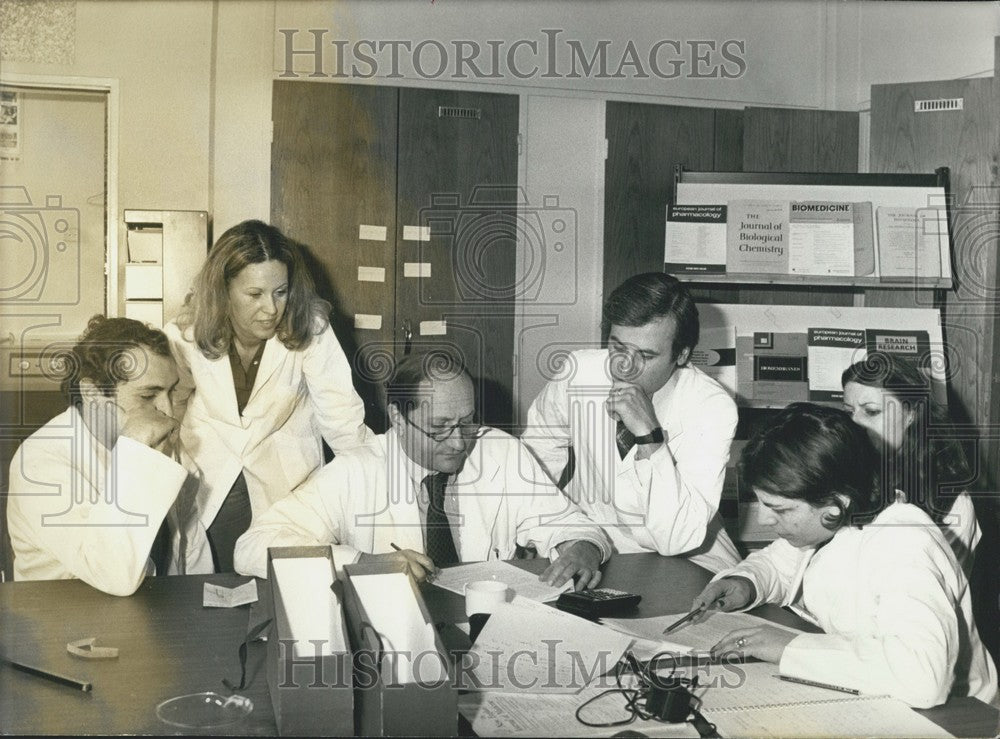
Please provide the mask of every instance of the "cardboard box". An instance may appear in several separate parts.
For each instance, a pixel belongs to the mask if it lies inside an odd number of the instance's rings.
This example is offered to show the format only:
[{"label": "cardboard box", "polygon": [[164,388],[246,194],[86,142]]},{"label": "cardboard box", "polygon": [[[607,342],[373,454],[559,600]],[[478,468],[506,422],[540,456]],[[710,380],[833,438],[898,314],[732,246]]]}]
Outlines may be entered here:
[{"label": "cardboard box", "polygon": [[336,579],[330,547],[302,547],[270,548],[268,556],[268,573],[272,621],[268,636],[266,672],[268,685],[279,735],[344,736],[354,734],[353,674],[351,654],[342,606],[342,589]]},{"label": "cardboard box", "polygon": [[359,564],[344,566],[344,607],[354,656],[357,733],[363,736],[456,736],[458,732],[458,695],[455,686],[454,667],[441,642],[422,596],[402,564]]}]

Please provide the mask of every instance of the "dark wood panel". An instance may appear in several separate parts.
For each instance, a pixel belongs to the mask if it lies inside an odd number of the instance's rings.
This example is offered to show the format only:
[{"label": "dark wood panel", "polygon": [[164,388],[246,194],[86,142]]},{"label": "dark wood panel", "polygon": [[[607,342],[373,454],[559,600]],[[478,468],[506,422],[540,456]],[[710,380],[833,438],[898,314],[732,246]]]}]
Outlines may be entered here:
[{"label": "dark wood panel", "polygon": [[[322,296],[334,305],[333,326],[354,368],[355,384],[366,403],[366,420],[375,429],[385,428],[380,380],[389,366],[384,360],[386,350],[393,342],[396,202],[396,150],[398,94],[395,88],[310,82],[275,81],[273,97],[273,118],[271,219],[276,226],[309,249],[313,274]],[[354,314],[381,315],[381,330],[354,330]],[[386,227],[387,241],[359,240],[359,224]],[[385,282],[358,281],[358,267],[384,268]]]},{"label": "dark wood panel", "polygon": [[715,109],[713,167],[714,171],[742,171],[743,163],[743,147],[744,143],[743,110]]},{"label": "dark wood panel", "polygon": [[[522,224],[516,213],[518,97],[509,95],[404,88],[400,92],[399,167],[399,214],[397,233],[400,255],[397,270],[397,315],[412,324],[415,342],[454,344],[465,356],[471,373],[480,380],[479,397],[484,419],[495,425],[506,426],[513,422],[513,385],[514,305],[520,287],[516,278],[516,238]],[[446,320],[447,334],[442,337],[419,337],[419,321]],[[431,241],[403,241],[404,226],[430,226]],[[404,263],[430,263],[431,278],[404,277]],[[440,106],[478,112],[478,118],[443,117],[438,114]]]},{"label": "dark wood panel", "polygon": [[713,169],[715,157],[715,110],[702,108],[609,102],[606,115],[608,154],[605,171],[604,296],[627,278],[637,273],[663,270],[666,204],[673,196],[673,174],[675,165],[680,164],[691,170]]},{"label": "dark wood panel", "polygon": [[744,147],[743,170],[749,172],[816,172],[815,124],[813,111],[789,109],[747,107],[744,112]]},{"label": "dark wood panel", "polygon": [[859,117],[857,113],[844,111],[825,111],[811,111],[813,122],[813,147],[815,154],[812,171],[825,173],[844,172],[857,172],[859,156]]},{"label": "dark wood panel", "polygon": [[[1000,138],[997,134],[998,104],[992,78],[902,85],[875,85],[872,90],[871,169],[886,172],[930,171],[940,166],[950,167],[953,201],[952,224],[955,288],[946,292],[943,311],[945,336],[952,373],[951,388],[957,401],[954,410],[983,430],[1000,420],[993,405],[997,402],[993,378],[996,368],[997,234],[997,183],[996,163],[1000,158]],[[964,97],[964,110],[939,113],[914,114],[914,99]],[[998,481],[991,478],[1000,462],[994,440],[985,447],[980,479],[987,489],[996,489]],[[978,201],[975,205],[967,204],[972,196]]]}]

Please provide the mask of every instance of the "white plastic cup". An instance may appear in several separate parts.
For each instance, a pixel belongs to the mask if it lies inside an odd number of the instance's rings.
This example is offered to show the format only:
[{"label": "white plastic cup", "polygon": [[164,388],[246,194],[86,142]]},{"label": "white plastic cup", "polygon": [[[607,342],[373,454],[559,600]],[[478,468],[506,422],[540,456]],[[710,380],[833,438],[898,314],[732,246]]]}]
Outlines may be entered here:
[{"label": "white plastic cup", "polygon": [[477,613],[488,614],[494,613],[498,606],[504,604],[507,599],[508,585],[504,582],[493,580],[483,580],[467,583],[465,587],[465,603],[466,615],[470,616]]}]

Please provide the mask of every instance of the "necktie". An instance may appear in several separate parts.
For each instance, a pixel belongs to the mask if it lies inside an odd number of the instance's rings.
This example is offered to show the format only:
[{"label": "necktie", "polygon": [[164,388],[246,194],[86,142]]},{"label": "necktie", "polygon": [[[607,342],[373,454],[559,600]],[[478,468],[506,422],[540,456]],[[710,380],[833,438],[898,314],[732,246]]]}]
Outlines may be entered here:
[{"label": "necktie", "polygon": [[625,458],[630,450],[635,444],[635,436],[620,419],[617,423],[616,442],[621,460]]},{"label": "necktie", "polygon": [[171,536],[169,527],[166,518],[161,523],[157,534],[151,547],[150,556],[154,563],[157,576],[163,576],[167,574],[168,569],[171,556]]},{"label": "necktie", "polygon": [[444,508],[444,500],[448,474],[439,472],[428,475],[424,478],[423,483],[428,492],[429,502],[426,519],[426,553],[439,568],[460,562],[455,545],[449,521]]}]

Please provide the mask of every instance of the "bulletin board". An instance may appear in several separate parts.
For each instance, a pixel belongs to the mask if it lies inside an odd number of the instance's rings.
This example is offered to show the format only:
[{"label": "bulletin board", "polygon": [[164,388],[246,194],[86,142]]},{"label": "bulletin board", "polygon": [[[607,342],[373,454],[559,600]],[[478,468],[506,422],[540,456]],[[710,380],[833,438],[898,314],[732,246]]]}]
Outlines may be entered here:
[{"label": "bulletin board", "polygon": [[[953,272],[948,224],[948,169],[943,167],[935,173],[910,175],[690,172],[677,168],[674,202],[667,205],[664,269],[688,281],[778,284],[850,285],[860,287],[898,287],[951,288]],[[754,233],[753,228],[774,229]],[[749,219],[764,220],[763,226]]]}]

